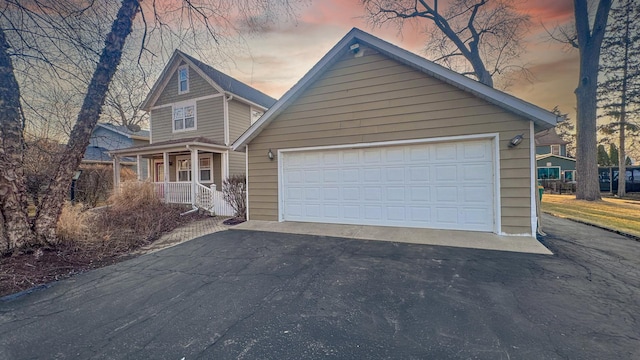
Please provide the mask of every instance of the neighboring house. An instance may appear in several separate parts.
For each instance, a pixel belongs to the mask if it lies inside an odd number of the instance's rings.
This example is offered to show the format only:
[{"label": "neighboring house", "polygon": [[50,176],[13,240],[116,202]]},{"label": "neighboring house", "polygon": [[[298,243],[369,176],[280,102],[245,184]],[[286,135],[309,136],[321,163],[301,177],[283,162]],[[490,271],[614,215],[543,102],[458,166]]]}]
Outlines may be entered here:
[{"label": "neighboring house", "polygon": [[564,140],[556,133],[555,128],[551,128],[539,132],[535,134],[537,168],[538,180],[553,180],[576,181],[576,159],[567,156],[566,146],[569,142]]},{"label": "neighboring house", "polygon": [[534,132],[554,127],[557,117],[550,112],[454,72],[357,29],[353,29],[336,45],[290,90],[233,144],[234,149],[248,152],[248,216],[249,220],[290,221],[412,227],[480,231],[504,234],[534,235],[537,227]]},{"label": "neighboring house", "polygon": [[[91,136],[89,145],[86,150],[81,164],[107,164],[111,165],[113,161],[109,151],[132,147],[145,145],[149,143],[149,131],[144,130],[132,131],[124,126],[107,123],[98,123],[94,129]],[[122,158],[120,164],[128,167],[145,177],[148,172],[148,168],[146,163],[140,163],[140,171],[138,171],[136,159],[132,158]]]},{"label": "neighboring house", "polygon": [[150,170],[148,178],[156,184],[157,191],[169,202],[191,204],[195,207],[209,208],[211,204],[197,204],[201,200],[209,197],[207,190],[220,191],[224,179],[232,175],[245,173],[246,163],[244,154],[231,151],[230,144],[238,137],[274,103],[275,99],[243,83],[180,51],[176,50],[142,105],[142,109],[150,113],[150,144],[111,152],[116,163],[123,157],[134,157],[138,163],[148,162]]}]

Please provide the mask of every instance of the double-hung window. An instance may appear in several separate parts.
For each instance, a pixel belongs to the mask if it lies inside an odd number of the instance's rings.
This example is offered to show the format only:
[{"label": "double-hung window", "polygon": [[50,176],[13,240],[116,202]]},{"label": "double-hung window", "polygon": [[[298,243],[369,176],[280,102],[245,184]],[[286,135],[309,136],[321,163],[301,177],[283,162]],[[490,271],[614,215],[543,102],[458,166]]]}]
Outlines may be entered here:
[{"label": "double-hung window", "polygon": [[[198,181],[204,183],[212,183],[213,181],[212,155],[201,154],[199,157],[199,177]],[[192,164],[190,156],[179,156],[176,158],[177,166],[176,170],[177,174],[177,180],[182,182],[183,181],[192,181]]]},{"label": "double-hung window", "polygon": [[187,65],[184,65],[179,67],[178,72],[178,92],[179,94],[188,93],[189,91],[189,70]]},{"label": "double-hung window", "polygon": [[187,105],[178,105],[173,107],[173,132],[181,131],[192,130],[196,129],[196,113],[195,104],[191,104]]},{"label": "double-hung window", "polygon": [[207,183],[212,181],[211,172],[211,158],[207,157],[204,157],[199,159],[199,161],[200,181],[203,182]]},{"label": "double-hung window", "polygon": [[191,181],[191,160],[189,159],[180,159],[176,161],[178,162],[177,163],[178,181]]}]

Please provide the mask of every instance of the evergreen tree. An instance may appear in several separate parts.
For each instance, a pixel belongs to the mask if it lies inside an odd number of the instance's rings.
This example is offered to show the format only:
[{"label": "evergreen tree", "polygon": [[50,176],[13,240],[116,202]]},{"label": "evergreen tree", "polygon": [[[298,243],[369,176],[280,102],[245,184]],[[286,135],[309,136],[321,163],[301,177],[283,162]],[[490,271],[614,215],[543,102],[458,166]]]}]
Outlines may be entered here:
[{"label": "evergreen tree", "polygon": [[[598,100],[602,110],[602,116],[612,119],[613,121],[600,127],[601,132],[608,134],[619,133],[619,152],[612,146],[610,150],[610,159],[613,164],[619,165],[621,174],[625,172],[626,147],[627,132],[638,133],[638,127],[633,124],[640,112],[640,20],[640,0],[619,0],[611,10],[605,37],[602,44],[600,71],[602,75],[598,91]],[[620,176],[618,187],[618,197],[625,196],[625,177]]]},{"label": "evergreen tree", "polygon": [[609,160],[611,166],[615,166],[619,165],[618,160],[620,156],[619,151],[616,145],[610,142],[609,147],[609,152],[608,156]]},{"label": "evergreen tree", "polygon": [[557,105],[551,111],[558,116],[559,120],[556,126],[556,132],[563,140],[569,142],[566,145],[567,157],[571,157],[575,154],[576,144],[575,121],[569,117],[567,113],[562,113]]},{"label": "evergreen tree", "polygon": [[611,164],[609,158],[609,156],[606,151],[604,145],[600,144],[597,148],[597,160],[598,166],[610,166]]}]

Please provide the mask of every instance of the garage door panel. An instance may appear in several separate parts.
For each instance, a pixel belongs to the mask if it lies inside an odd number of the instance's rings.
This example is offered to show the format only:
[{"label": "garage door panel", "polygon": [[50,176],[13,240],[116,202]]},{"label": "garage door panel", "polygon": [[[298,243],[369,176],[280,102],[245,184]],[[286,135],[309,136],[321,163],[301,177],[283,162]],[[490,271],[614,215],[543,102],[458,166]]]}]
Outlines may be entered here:
[{"label": "garage door panel", "polygon": [[302,152],[286,152],[282,154],[283,220],[375,225],[401,226],[488,231],[494,230],[494,168],[491,140],[482,140],[453,143],[425,144],[358,149],[348,149]]},{"label": "garage door panel", "polygon": [[435,154],[434,158],[435,162],[446,162],[446,163],[457,160],[457,144],[453,143],[446,143],[444,144],[438,144],[434,146]]},{"label": "garage door panel", "polygon": [[430,180],[430,170],[428,166],[413,166],[409,168],[410,178],[409,176],[410,181],[423,183],[431,181]]},{"label": "garage door panel", "polygon": [[435,181],[443,182],[448,181],[456,181],[458,177],[457,175],[459,167],[456,163],[451,165],[439,165],[434,167]]}]

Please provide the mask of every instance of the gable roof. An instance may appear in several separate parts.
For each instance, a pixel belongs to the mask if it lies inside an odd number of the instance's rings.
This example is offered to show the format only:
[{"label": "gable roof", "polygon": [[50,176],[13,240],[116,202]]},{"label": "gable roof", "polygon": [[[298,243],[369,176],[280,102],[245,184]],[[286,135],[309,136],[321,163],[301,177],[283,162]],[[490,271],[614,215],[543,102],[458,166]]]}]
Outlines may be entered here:
[{"label": "gable roof", "polygon": [[353,28],[297,83],[271,107],[267,112],[232,144],[234,151],[244,146],[254,138],[275,118],[281,113],[293,102],[314,82],[346,53],[352,45],[358,44],[366,45],[391,58],[424,73],[477,96],[505,109],[531,120],[540,128],[547,129],[555,126],[557,119],[556,115],[537,106],[471,79],[376,37],[357,28]]},{"label": "gable roof", "polygon": [[555,128],[551,128],[539,132],[535,134],[535,146],[558,145],[564,145],[570,143],[562,139],[556,132]]},{"label": "gable roof", "polygon": [[[108,149],[101,147],[92,146],[88,146],[85,150],[85,152],[81,162],[86,163],[105,163],[109,164],[113,162],[113,160],[109,153]],[[136,159],[129,157],[124,157],[119,161],[126,163],[135,163]]]},{"label": "gable roof", "polygon": [[273,105],[277,100],[250,86],[243,83],[227,75],[183,52],[179,50],[175,50],[172,56],[159,77],[142,104],[144,110],[149,111],[168,83],[171,76],[176,70],[182,60],[184,61],[217,90],[226,93],[233,95],[245,101],[266,109]]},{"label": "gable roof", "polygon": [[545,154],[541,155],[536,155],[536,160],[540,160],[550,158],[550,157],[567,160],[571,161],[576,162],[576,159],[574,158],[567,157],[558,155],[550,154]]},{"label": "gable roof", "polygon": [[146,140],[148,141],[151,133],[147,130],[142,130],[135,132],[131,131],[128,127],[120,125],[116,125],[109,123],[98,123],[97,126],[101,127],[127,137],[131,139]]}]

